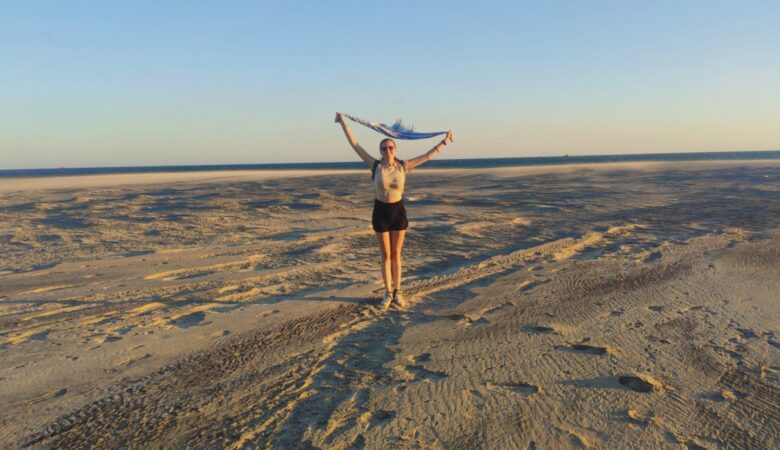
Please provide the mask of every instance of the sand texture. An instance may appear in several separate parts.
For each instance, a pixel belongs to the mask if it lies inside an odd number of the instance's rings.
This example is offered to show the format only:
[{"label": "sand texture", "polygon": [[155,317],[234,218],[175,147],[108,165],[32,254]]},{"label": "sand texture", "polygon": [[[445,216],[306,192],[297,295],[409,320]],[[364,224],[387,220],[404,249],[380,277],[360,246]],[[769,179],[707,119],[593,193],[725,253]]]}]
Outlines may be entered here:
[{"label": "sand texture", "polygon": [[407,182],[407,208],[411,224],[404,251],[405,289],[411,306],[382,312],[375,308],[381,291],[377,243],[370,228],[371,186],[369,171],[276,175],[247,173],[130,179],[2,180],[0,191],[0,448],[504,448],[511,449],[608,448],[768,449],[780,447],[780,163],[760,162],[635,164],[514,169],[415,171]]}]

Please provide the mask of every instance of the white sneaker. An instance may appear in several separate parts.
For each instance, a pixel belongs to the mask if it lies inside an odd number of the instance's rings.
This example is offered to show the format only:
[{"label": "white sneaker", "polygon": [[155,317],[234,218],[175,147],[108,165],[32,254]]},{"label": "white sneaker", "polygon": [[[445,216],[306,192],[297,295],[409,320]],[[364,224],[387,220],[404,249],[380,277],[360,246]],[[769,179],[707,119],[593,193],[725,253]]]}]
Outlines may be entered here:
[{"label": "white sneaker", "polygon": [[399,308],[403,309],[407,307],[408,305],[408,301],[407,303],[405,296],[399,291],[401,290],[395,290],[393,293],[393,299],[396,303]]},{"label": "white sneaker", "polygon": [[387,310],[389,307],[393,299],[393,294],[390,292],[386,292],[379,306],[381,310]]}]

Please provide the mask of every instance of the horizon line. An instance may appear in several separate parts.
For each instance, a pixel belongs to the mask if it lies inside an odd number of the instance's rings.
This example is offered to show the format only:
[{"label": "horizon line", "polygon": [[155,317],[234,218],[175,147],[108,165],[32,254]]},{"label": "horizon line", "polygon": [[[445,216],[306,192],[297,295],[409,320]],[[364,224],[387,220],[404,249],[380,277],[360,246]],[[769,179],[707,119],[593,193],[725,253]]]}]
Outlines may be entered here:
[{"label": "horizon line", "polygon": [[[21,175],[33,175],[37,174],[42,176],[55,174],[65,171],[62,175],[82,175],[86,172],[99,171],[103,170],[130,173],[145,171],[164,172],[169,169],[177,172],[190,170],[197,171],[254,169],[263,168],[285,170],[305,168],[317,170],[316,166],[325,166],[321,169],[334,168],[329,166],[362,166],[362,161],[350,161],[265,163],[178,164],[118,166],[87,166],[69,167],[65,166],[53,167],[11,169],[4,169],[0,166],[0,175],[6,176]],[[698,155],[697,159],[716,160],[718,155],[727,154],[750,154],[754,155],[770,153],[780,153],[780,149],[773,150],[750,150],[683,152],[636,153],[616,154],[572,155],[505,157],[466,158],[440,158],[429,161],[425,164],[432,167],[455,162],[474,162],[523,161],[544,160],[549,163],[555,164],[565,163],[570,161],[600,159],[631,159],[640,160],[665,159],[669,157],[685,155]],[[769,159],[780,159],[779,154]],[[609,162],[607,161],[583,161],[587,162]]]}]

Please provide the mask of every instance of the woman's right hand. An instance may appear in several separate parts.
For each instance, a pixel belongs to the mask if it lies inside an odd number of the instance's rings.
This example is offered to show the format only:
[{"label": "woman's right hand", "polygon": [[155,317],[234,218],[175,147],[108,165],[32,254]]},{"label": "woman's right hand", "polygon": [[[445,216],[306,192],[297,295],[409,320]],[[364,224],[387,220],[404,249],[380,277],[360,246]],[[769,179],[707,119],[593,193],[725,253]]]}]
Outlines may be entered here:
[{"label": "woman's right hand", "polygon": [[337,112],[336,115],[334,122],[339,123],[344,123],[344,114],[340,112]]}]

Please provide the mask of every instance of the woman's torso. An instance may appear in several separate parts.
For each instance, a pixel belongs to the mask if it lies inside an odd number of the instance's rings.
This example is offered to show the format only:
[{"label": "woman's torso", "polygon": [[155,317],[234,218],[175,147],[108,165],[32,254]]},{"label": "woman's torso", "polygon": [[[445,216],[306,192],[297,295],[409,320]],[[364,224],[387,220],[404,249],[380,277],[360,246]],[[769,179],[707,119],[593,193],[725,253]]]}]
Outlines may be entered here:
[{"label": "woman's torso", "polygon": [[374,178],[375,195],[377,200],[386,203],[394,203],[402,200],[405,182],[406,173],[405,166],[401,161],[396,160],[395,165],[387,166],[381,160],[377,166]]}]

